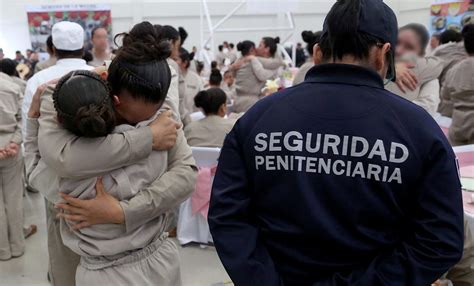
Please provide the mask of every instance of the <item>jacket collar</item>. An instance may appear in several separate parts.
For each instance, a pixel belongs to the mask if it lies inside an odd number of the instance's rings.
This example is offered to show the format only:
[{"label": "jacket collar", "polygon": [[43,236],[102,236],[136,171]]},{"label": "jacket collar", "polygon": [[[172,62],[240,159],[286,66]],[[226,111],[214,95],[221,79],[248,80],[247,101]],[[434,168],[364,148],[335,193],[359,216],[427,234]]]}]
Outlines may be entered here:
[{"label": "jacket collar", "polygon": [[323,65],[318,65],[309,70],[306,76],[305,82],[322,83],[335,83],[362,86],[368,86],[370,87],[384,89],[384,83],[379,74],[372,70],[357,65],[337,64],[321,64]]}]

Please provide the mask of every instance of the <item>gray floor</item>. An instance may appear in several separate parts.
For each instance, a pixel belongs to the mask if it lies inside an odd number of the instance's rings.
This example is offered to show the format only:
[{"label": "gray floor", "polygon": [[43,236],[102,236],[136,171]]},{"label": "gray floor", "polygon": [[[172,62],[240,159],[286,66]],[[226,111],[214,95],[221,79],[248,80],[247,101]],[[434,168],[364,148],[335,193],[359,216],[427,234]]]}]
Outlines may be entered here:
[{"label": "gray floor", "polygon": [[[48,261],[45,222],[45,213],[43,200],[41,195],[29,193],[27,199],[25,197],[26,223],[31,224],[36,224],[38,227],[38,233],[27,240],[25,255],[21,257],[5,262],[0,261],[0,285],[29,286],[48,286],[49,284],[46,277]],[[222,285],[230,280],[218,258],[214,248],[210,247],[203,249],[198,246],[190,246],[181,249],[182,273],[183,286],[199,286]]]}]

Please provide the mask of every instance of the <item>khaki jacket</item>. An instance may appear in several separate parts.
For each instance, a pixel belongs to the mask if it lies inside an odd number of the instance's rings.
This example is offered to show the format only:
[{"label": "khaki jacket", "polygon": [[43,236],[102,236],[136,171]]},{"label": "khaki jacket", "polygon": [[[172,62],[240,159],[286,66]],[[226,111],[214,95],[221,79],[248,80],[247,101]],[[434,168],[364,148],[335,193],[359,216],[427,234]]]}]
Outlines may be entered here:
[{"label": "khaki jacket", "polygon": [[465,225],[464,229],[465,235],[465,239],[463,255],[461,261],[449,270],[447,277],[455,286],[474,286],[474,238],[468,222],[465,218]]},{"label": "khaki jacket", "polygon": [[440,107],[440,111],[442,115],[452,118],[452,124],[449,131],[449,139],[454,146],[463,145],[474,144],[474,57],[469,57],[456,65],[447,75],[446,80],[441,92],[442,104]]},{"label": "khaki jacket", "polygon": [[180,108],[179,108],[181,116],[182,121],[188,123],[187,117],[192,113],[200,110],[194,105],[194,99],[197,94],[204,89],[204,86],[202,80],[198,74],[190,70],[185,73],[181,73],[181,77],[179,82],[180,98]]},{"label": "khaki jacket", "polygon": [[[144,159],[149,157],[152,151],[152,136],[149,128],[141,128],[132,130],[119,134],[112,134],[102,138],[78,138],[58,125],[52,97],[53,88],[49,88],[42,97],[41,116],[38,121],[39,127],[36,147],[35,142],[34,126],[29,126],[33,120],[27,120],[27,132],[25,140],[25,161],[27,169],[27,178],[31,186],[44,194],[49,201],[56,202],[58,198],[59,178],[83,179],[102,176],[114,170],[135,164]],[[175,208],[193,192],[197,172],[197,168],[190,149],[186,142],[182,129],[178,134],[177,144],[168,152],[168,164],[166,173],[131,199],[120,201],[125,217],[125,227],[127,232],[132,231]]]},{"label": "khaki jacket", "polygon": [[44,61],[38,63],[35,67],[34,73],[38,73],[40,71],[48,68],[55,65],[57,60],[56,57],[52,56],[50,58]]},{"label": "khaki jacket", "polygon": [[300,68],[295,76],[293,83],[293,85],[297,85],[303,82],[304,82],[307,73],[313,66],[314,68],[314,63],[312,58],[308,61],[300,67]]},{"label": "khaki jacket", "polygon": [[420,106],[433,116],[435,115],[440,101],[439,88],[439,83],[438,78],[443,70],[443,63],[439,58],[433,57],[428,57],[422,58],[412,57],[404,59],[405,62],[413,63],[415,66],[412,70],[418,79],[418,86],[416,90],[412,91],[402,92],[395,83],[391,82],[386,86],[386,89],[397,95],[406,99]]},{"label": "khaki jacket", "polygon": [[189,145],[195,147],[215,147],[222,148],[226,135],[230,132],[235,124],[236,120],[230,119],[226,119],[216,115],[210,115],[198,121],[192,122],[186,126],[184,131]]},{"label": "khaki jacket", "polygon": [[22,144],[21,121],[21,101],[22,95],[20,87],[7,75],[3,74],[0,78],[0,149],[11,143]]},{"label": "khaki jacket", "polygon": [[448,43],[440,46],[433,51],[433,56],[437,57],[441,59],[443,63],[443,70],[439,78],[441,86],[443,86],[447,75],[450,70],[458,63],[464,59],[468,56],[465,49],[463,41],[458,43]]}]

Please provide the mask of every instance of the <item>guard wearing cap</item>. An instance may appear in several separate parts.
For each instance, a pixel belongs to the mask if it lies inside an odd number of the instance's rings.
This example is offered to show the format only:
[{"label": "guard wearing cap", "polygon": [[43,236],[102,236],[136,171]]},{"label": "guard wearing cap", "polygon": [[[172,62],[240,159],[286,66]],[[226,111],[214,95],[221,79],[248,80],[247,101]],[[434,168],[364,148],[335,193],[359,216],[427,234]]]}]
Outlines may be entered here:
[{"label": "guard wearing cap", "polygon": [[235,285],[313,285],[430,285],[459,260],[463,250],[463,212],[460,183],[453,151],[439,127],[423,109],[385,90],[384,79],[395,80],[394,51],[397,40],[397,20],[392,10],[380,0],[339,0],[332,8],[325,21],[321,43],[314,48],[315,67],[308,72],[304,83],[261,100],[240,119],[225,141],[213,187],[209,215],[210,228],[218,254]]},{"label": "guard wearing cap", "polygon": [[[84,30],[79,24],[67,21],[63,21],[55,24],[52,29],[52,38],[54,49],[54,53],[57,58],[56,64],[37,73],[28,81],[22,106],[23,128],[23,136],[27,135],[26,128],[26,124],[31,103],[34,95],[39,86],[53,80],[60,78],[71,71],[80,70],[91,70],[94,68],[87,65],[86,61],[82,59],[84,42]],[[49,274],[52,285],[75,285],[75,275],[77,266],[81,257],[73,252],[63,244],[60,233],[59,225],[59,219],[56,218],[57,213],[52,202],[47,201],[46,206],[48,234]]]}]

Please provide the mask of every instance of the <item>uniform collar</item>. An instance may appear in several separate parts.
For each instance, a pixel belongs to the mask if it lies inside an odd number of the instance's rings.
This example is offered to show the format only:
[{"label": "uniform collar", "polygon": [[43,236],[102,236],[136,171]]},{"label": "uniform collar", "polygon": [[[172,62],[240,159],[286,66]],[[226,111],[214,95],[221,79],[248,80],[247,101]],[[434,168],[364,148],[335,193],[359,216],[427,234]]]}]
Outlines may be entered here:
[{"label": "uniform collar", "polygon": [[66,59],[61,59],[57,60],[56,65],[61,66],[72,66],[83,65],[87,65],[86,61],[82,59],[74,58],[64,58]]},{"label": "uniform collar", "polygon": [[337,64],[323,64],[313,67],[307,74],[305,82],[324,83],[336,83],[371,87],[376,88],[384,89],[384,83],[379,74],[374,71],[357,65]]}]

